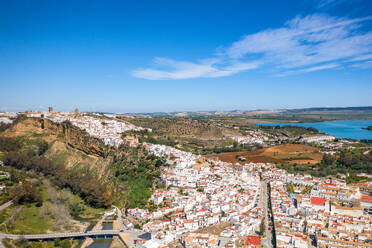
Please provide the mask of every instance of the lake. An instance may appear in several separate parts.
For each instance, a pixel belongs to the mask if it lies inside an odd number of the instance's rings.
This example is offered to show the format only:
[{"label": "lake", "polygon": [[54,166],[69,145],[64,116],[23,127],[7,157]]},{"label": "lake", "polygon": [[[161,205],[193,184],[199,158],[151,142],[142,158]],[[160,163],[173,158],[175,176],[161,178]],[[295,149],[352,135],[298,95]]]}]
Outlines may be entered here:
[{"label": "lake", "polygon": [[262,125],[274,126],[278,125],[282,126],[287,125],[298,126],[309,127],[313,127],[317,129],[321,132],[332,135],[338,138],[349,138],[358,140],[363,139],[372,139],[372,131],[362,129],[362,127],[372,126],[372,120],[343,120],[339,121],[330,121],[310,123],[281,123],[259,124]]}]

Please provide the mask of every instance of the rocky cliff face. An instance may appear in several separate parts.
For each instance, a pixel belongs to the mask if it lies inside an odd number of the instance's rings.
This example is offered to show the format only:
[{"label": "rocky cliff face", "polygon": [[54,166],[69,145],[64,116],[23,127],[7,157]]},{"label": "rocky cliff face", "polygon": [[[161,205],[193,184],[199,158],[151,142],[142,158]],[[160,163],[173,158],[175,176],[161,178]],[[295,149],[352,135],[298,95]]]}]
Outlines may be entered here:
[{"label": "rocky cliff face", "polygon": [[63,137],[65,142],[70,146],[91,155],[94,155],[103,157],[107,157],[107,155],[110,150],[110,148],[104,145],[104,143],[99,139],[91,136],[83,130],[82,130],[68,122],[56,123],[44,118],[33,118],[36,124],[42,129],[46,130],[52,134],[58,137]]}]

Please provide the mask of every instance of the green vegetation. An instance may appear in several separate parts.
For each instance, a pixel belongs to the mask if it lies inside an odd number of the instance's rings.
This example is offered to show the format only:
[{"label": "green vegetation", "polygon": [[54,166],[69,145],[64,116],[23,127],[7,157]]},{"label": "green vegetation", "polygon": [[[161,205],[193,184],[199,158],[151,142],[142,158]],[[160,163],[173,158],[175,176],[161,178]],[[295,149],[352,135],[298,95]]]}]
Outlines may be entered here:
[{"label": "green vegetation", "polygon": [[294,189],[294,185],[292,183],[288,183],[287,184],[286,183],[287,187],[289,193],[294,193],[295,192]]},{"label": "green vegetation", "polygon": [[134,132],[127,132],[124,134],[137,137],[140,142],[146,142],[156,144],[161,144],[175,147],[182,150],[192,152],[198,154],[206,154],[219,152],[243,150],[243,148],[238,146],[233,140],[229,138],[232,135],[239,135],[240,133],[232,127],[229,127],[217,124],[209,120],[184,118],[129,118],[125,120],[127,121],[146,128],[152,128],[152,133],[146,130]]},{"label": "green vegetation", "polygon": [[306,135],[318,133],[318,129],[294,126],[263,126],[253,125],[247,122],[247,118],[240,117],[214,116],[197,116],[190,118],[128,118],[124,120],[146,128],[151,128],[152,132],[145,130],[140,131],[126,132],[124,136],[132,136],[137,137],[140,143],[144,142],[172,146],[185,151],[192,152],[196,154],[205,155],[215,153],[247,151],[256,150],[263,147],[259,145],[249,144],[240,144],[230,138],[233,136],[240,136],[249,135],[253,131],[271,136],[291,138],[294,139],[298,138],[302,135]]},{"label": "green vegetation", "polygon": [[1,122],[0,125],[0,133],[3,132],[10,127],[11,127],[12,124],[8,124]]},{"label": "green vegetation", "polygon": [[59,138],[64,138],[66,136],[62,133],[61,133],[56,136]]},{"label": "green vegetation", "polygon": [[372,126],[368,126],[367,127],[363,127],[361,128],[367,130],[372,131]]},{"label": "green vegetation", "polygon": [[44,141],[39,139],[33,140],[22,138],[12,138],[0,137],[0,149],[7,151],[4,161],[6,165],[19,169],[23,169],[29,171],[35,171],[44,175],[52,177],[53,182],[60,188],[67,188],[71,189],[73,193],[78,194],[90,205],[97,207],[106,207],[111,206],[113,199],[110,191],[106,183],[102,182],[86,168],[78,168],[66,169],[63,164],[55,163],[42,156],[48,148],[48,144]]},{"label": "green vegetation", "polygon": [[322,160],[319,164],[307,165],[297,165],[281,164],[277,165],[278,167],[286,170],[290,173],[294,173],[309,174],[316,177],[325,177],[330,175],[345,174],[343,175],[349,174],[350,176],[346,179],[348,183],[356,182],[368,179],[356,176],[357,173],[370,173],[372,170],[372,156],[371,152],[365,152],[361,149],[355,149],[353,150],[342,150],[339,154],[335,155],[331,155],[325,154]]},{"label": "green vegetation", "polygon": [[306,194],[310,192],[312,190],[313,186],[314,185],[306,185],[305,187],[301,192],[301,194]]},{"label": "green vegetation", "polygon": [[133,135],[137,137],[140,143],[147,142],[145,143],[158,144],[165,145],[175,147],[181,150],[194,153],[195,154],[205,155],[215,153],[232,152],[245,151],[249,151],[262,148],[263,147],[259,145],[241,144],[231,139],[213,140],[204,140],[196,138],[183,137],[162,135],[155,132],[149,132],[146,130],[141,131],[135,131],[127,132],[126,135]]},{"label": "green vegetation", "polygon": [[311,127],[305,127],[288,125],[280,126],[279,125],[275,126],[267,126],[261,125],[260,128],[261,129],[271,134],[280,135],[282,135],[288,137],[297,137],[302,135],[311,134],[316,134],[320,132],[315,128]]},{"label": "green vegetation", "polygon": [[32,136],[35,137],[45,137],[49,136],[49,134],[43,133],[33,133]]},{"label": "green vegetation", "polygon": [[15,203],[19,204],[23,204],[36,203],[36,206],[41,206],[42,204],[42,196],[40,191],[31,183],[27,181],[25,181],[21,184],[17,184],[19,185],[14,186],[11,192],[11,197]]},{"label": "green vegetation", "polygon": [[79,194],[86,202],[88,204],[97,207],[106,207],[111,206],[112,202],[111,194],[106,184],[102,182],[86,168],[77,168],[67,169],[62,165],[56,164],[45,158],[32,154],[21,152],[11,152],[6,156],[5,164],[19,169],[32,170],[51,177],[54,183],[61,188],[67,188],[71,189],[73,193]]},{"label": "green vegetation", "polygon": [[79,247],[79,241],[77,240],[64,239],[64,240],[57,239],[53,241],[28,241],[24,239],[16,240],[5,239],[3,242],[6,247],[13,247],[15,246],[21,248],[37,248],[41,247],[50,248],[64,248]]},{"label": "green vegetation", "polygon": [[285,158],[281,158],[281,160],[288,161],[303,160],[314,160],[310,157],[306,157],[308,156],[304,157],[295,157]]},{"label": "green vegetation", "polygon": [[[56,227],[50,218],[44,217],[42,211],[48,202],[47,195],[45,187],[37,176],[33,174],[26,174],[26,172],[10,169],[14,181],[20,179],[11,190],[12,198],[15,204],[0,212],[0,218],[1,222],[0,227],[0,231],[20,234],[29,233],[38,233],[45,232],[48,230],[52,230]],[[13,173],[22,174],[22,176],[14,180]]]},{"label": "green vegetation", "polygon": [[[29,234],[44,233],[50,231],[69,231],[76,230],[71,223],[72,217],[78,220],[92,221],[98,218],[104,210],[103,209],[95,208],[85,205],[83,200],[77,195],[72,194],[72,192],[66,189],[61,190],[57,190],[55,186],[48,180],[33,173],[8,167],[2,167],[2,169],[11,172],[11,177],[14,182],[9,182],[9,186],[13,185],[10,190],[12,194],[18,193],[13,199],[15,204],[0,212],[0,232],[20,234]],[[35,193],[39,198],[35,200]]]},{"label": "green vegetation", "polygon": [[152,189],[157,185],[155,180],[160,174],[160,167],[166,165],[165,159],[160,159],[153,155],[148,153],[148,151],[143,148],[121,147],[118,153],[114,158],[114,163],[110,166],[110,170],[112,171],[116,185],[117,192],[124,192],[122,199],[120,199],[119,205],[123,205],[127,208],[144,207],[148,204],[148,200],[152,194]]},{"label": "green vegetation", "polygon": [[262,219],[260,224],[259,233],[260,236],[263,236],[265,232],[265,223],[264,219]]}]

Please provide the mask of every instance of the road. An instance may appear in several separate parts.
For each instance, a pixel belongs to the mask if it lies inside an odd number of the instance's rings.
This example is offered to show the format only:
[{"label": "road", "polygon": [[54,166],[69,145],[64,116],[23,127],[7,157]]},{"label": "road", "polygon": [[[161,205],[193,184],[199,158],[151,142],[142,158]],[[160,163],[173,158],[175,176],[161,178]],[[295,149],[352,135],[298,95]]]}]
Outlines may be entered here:
[{"label": "road", "polygon": [[3,204],[3,205],[0,206],[0,211],[1,211],[5,209],[13,204],[13,201],[12,200],[8,202]]},{"label": "road", "polygon": [[118,207],[114,206],[115,210],[116,208],[117,214],[117,221],[119,225],[119,230],[121,230],[121,231],[125,229],[123,221],[122,213],[120,209]]},{"label": "road", "polygon": [[[5,209],[13,204],[13,201],[12,200],[8,202],[3,204],[3,205],[0,206],[0,211],[4,210]],[[3,237],[2,239],[0,236],[0,248],[5,248],[5,247],[2,242]]]},{"label": "road", "polygon": [[270,230],[268,230],[269,226],[268,209],[268,199],[267,182],[265,181],[261,181],[261,190],[260,197],[261,195],[260,202],[264,214],[265,220],[265,233],[266,237],[263,239],[262,240],[262,245],[266,248],[271,248],[272,246],[271,240],[272,238],[272,234]]}]

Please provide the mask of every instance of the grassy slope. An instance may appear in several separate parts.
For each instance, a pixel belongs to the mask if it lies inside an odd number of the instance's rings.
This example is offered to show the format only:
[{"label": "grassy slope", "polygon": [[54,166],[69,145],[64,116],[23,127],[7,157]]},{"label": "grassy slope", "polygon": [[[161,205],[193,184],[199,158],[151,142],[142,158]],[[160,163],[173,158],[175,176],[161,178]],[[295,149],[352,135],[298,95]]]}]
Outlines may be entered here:
[{"label": "grassy slope", "polygon": [[[93,167],[98,175],[101,175],[109,163],[109,161],[85,154],[85,153],[69,147],[61,141],[62,139],[52,135],[47,130],[43,130],[37,127],[33,126],[27,120],[17,124],[14,128],[8,130],[0,135],[9,137],[13,137],[20,140],[25,144],[26,148],[32,150],[41,139],[49,142],[50,146],[45,155],[48,158],[71,167],[76,166],[89,166]],[[44,233],[56,230],[54,220],[49,217],[41,216],[42,207],[38,207],[34,204],[18,206],[14,205],[0,212],[0,230],[4,232],[16,233],[20,234],[25,233]],[[84,206],[84,210],[80,217],[91,220],[95,219],[105,210],[90,207],[84,204],[84,201],[77,195],[71,193],[70,201],[79,203]],[[44,185],[40,185],[40,189],[44,203],[50,203],[50,197]],[[4,223],[15,214],[18,216],[11,226]],[[71,226],[67,231],[72,230],[76,231],[78,227]],[[27,179],[27,173],[21,171]],[[77,223],[77,221],[71,219],[72,223]],[[68,209],[68,203],[61,202],[65,204]],[[63,190],[57,190],[58,194]],[[0,155],[4,154],[1,150]],[[88,226],[88,223],[83,224]]]},{"label": "grassy slope", "polygon": [[[52,204],[50,196],[44,184],[39,187],[43,200],[43,206],[38,207],[34,204],[24,205],[20,206],[14,205],[0,212],[0,230],[3,232],[19,234],[32,234],[45,233],[53,231],[62,231],[55,228],[55,222],[52,216],[48,216],[42,215],[43,207],[47,204]],[[78,203],[84,207],[84,210],[80,216],[80,219],[92,220],[98,219],[105,210],[98,208],[93,208],[84,204],[84,201],[77,195],[69,193],[69,202],[65,202],[61,199],[60,204],[65,206],[68,208],[69,203]],[[76,221],[70,218],[71,225],[63,231],[78,231],[81,225]],[[8,219],[12,217],[12,215],[17,215],[17,217],[12,225],[5,224]],[[59,200],[63,190],[58,190],[57,192]],[[88,222],[83,225],[88,225]]]},{"label": "grassy slope", "polygon": [[50,142],[48,151],[43,155],[49,159],[56,163],[65,165],[67,168],[78,167],[89,167],[98,177],[102,177],[106,176],[108,172],[107,168],[110,163],[111,162],[109,158],[105,158],[89,155],[81,151],[69,147],[64,143],[58,140]]}]

